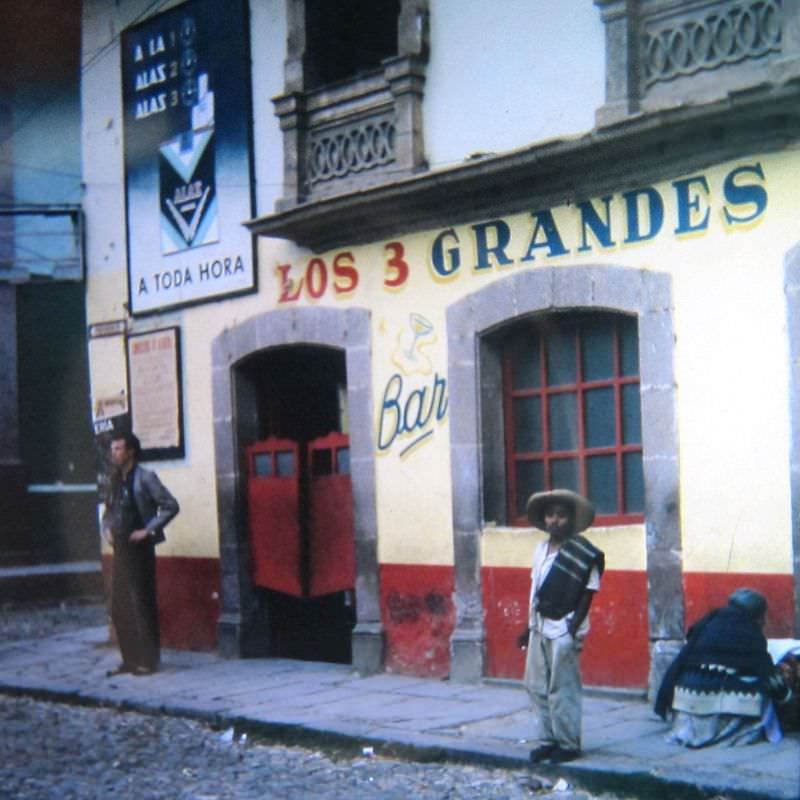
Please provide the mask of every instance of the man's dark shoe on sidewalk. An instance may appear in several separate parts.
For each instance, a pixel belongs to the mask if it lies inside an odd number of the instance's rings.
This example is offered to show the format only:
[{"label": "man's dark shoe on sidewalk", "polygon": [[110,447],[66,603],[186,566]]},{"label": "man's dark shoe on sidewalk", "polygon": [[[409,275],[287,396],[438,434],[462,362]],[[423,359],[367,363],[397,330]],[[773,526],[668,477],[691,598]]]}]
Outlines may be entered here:
[{"label": "man's dark shoe on sidewalk", "polygon": [[564,748],[557,745],[552,750],[547,758],[550,763],[562,763],[578,759],[581,755],[581,750]]},{"label": "man's dark shoe on sidewalk", "polygon": [[545,743],[531,750],[529,757],[530,763],[539,763],[548,759],[555,750],[559,749],[555,743]]},{"label": "man's dark shoe on sidewalk", "polygon": [[113,669],[106,672],[106,677],[112,677],[121,674],[130,673],[134,671],[134,667],[126,662],[123,662]]}]

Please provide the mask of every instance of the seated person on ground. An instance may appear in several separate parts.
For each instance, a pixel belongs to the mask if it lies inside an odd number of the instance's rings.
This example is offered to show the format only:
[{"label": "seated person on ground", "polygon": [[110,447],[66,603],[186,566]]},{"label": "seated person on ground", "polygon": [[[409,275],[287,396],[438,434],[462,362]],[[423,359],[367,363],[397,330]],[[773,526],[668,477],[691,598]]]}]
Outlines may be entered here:
[{"label": "seated person on ground", "polygon": [[692,748],[702,747],[724,741],[731,745],[752,743],[766,738],[773,742],[781,739],[781,731],[772,705],[789,702],[791,692],[781,671],[772,662],[762,630],[766,617],[767,603],[762,594],[742,587],[731,594],[727,606],[712,611],[690,628],[685,644],[665,675],[656,699],[655,712],[665,719],[671,711],[673,724],[670,740]]}]

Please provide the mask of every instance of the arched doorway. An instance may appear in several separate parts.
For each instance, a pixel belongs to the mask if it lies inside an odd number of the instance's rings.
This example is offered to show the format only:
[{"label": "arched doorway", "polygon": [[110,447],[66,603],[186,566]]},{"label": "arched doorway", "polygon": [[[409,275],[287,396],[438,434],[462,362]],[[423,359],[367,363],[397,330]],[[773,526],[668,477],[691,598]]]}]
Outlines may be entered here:
[{"label": "arched doorway", "polygon": [[350,639],[355,620],[353,512],[350,473],[345,359],[342,350],[319,346],[295,345],[266,349],[249,357],[239,368],[242,379],[253,383],[257,421],[257,440],[247,445],[247,509],[252,578],[269,656],[344,663],[352,661]]},{"label": "arched doorway", "polygon": [[[352,511],[355,625],[349,638],[352,664],[365,675],[383,667],[383,630],[380,618],[372,397],[370,351],[370,313],[360,309],[305,308],[265,312],[224,330],[212,343],[216,486],[220,543],[221,609],[218,627],[220,654],[229,657],[264,656],[288,651],[295,657],[320,658],[321,647],[308,655],[284,637],[281,644],[278,619],[293,619],[297,627],[305,623],[297,604],[288,612],[279,599],[266,600],[254,577],[247,507],[249,473],[248,448],[261,441],[266,450],[280,450],[264,441],[284,442],[278,434],[302,435],[305,449],[323,453],[306,457],[310,465],[316,457],[324,474],[326,459],[335,457],[337,442],[326,449],[316,434],[333,423],[342,427],[342,408],[346,408],[348,445],[347,459],[352,491]],[[325,609],[314,609],[318,622],[324,619]]]}]

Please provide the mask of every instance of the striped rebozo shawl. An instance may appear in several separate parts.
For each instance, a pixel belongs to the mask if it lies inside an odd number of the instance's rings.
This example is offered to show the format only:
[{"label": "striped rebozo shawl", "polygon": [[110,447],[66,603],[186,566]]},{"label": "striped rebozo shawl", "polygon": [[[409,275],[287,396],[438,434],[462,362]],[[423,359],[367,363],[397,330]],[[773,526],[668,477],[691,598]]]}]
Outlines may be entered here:
[{"label": "striped rebozo shawl", "polygon": [[[791,695],[779,669],[773,663],[768,651],[767,642],[759,624],[743,610],[730,605],[710,612],[689,629],[686,643],[665,674],[658,692],[655,705],[655,712],[664,719],[674,702],[676,688],[680,690],[684,704],[688,697],[705,714],[713,706],[714,711],[726,710],[732,713],[740,713],[740,708],[723,709],[724,704],[731,702],[723,694],[738,695],[738,701],[746,700],[748,694],[758,699],[765,694],[782,703]],[[739,677],[751,677],[757,680],[748,686],[740,684]],[[754,705],[758,713],[761,707],[760,702]]]},{"label": "striped rebozo shawl", "polygon": [[605,567],[604,553],[580,535],[574,535],[562,544],[550,570],[536,595],[536,606],[538,613],[547,618],[557,620],[574,611],[585,590],[593,566],[597,567],[601,576]]}]

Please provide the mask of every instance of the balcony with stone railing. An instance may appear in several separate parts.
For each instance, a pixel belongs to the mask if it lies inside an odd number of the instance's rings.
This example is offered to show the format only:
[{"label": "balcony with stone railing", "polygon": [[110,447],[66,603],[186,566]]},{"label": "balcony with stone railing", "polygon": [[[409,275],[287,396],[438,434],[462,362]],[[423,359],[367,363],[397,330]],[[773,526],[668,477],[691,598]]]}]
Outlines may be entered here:
[{"label": "balcony with stone railing", "polygon": [[283,133],[284,153],[284,195],[276,204],[276,212],[409,176],[426,167],[423,142],[422,105],[428,49],[427,0],[401,0],[397,26],[397,55],[384,59],[379,68],[334,83],[312,88],[307,88],[309,55],[304,23],[302,0],[291,2],[289,51],[285,69],[286,92],[272,100]]},{"label": "balcony with stone railing", "polygon": [[606,32],[606,103],[597,113],[598,125],[610,124],[641,112],[650,112],[676,106],[716,101],[731,93],[800,76],[800,0],[594,0],[601,9]]},{"label": "balcony with stone railing", "polygon": [[303,93],[294,93],[275,98],[274,103],[284,137],[284,195],[277,210],[407,176],[424,166],[421,112],[424,81],[424,66],[411,57],[397,57],[386,61],[382,71],[330,87]]}]

